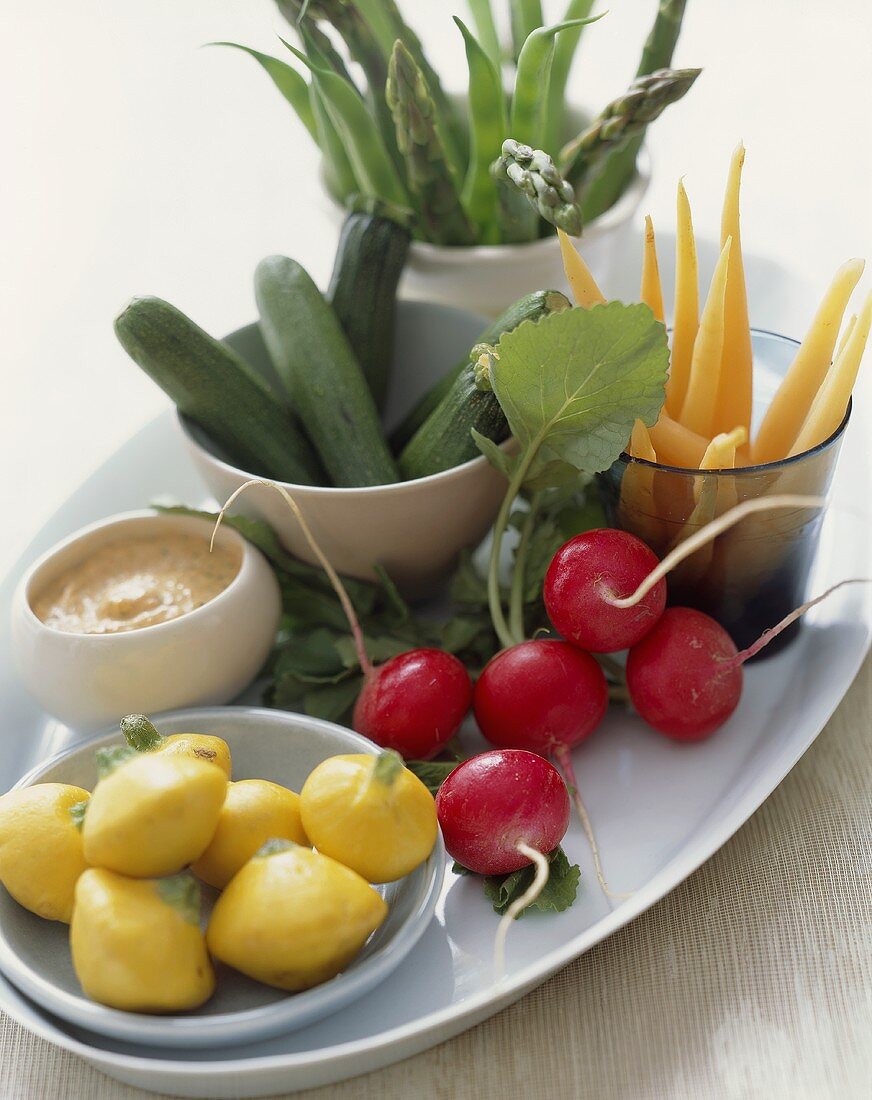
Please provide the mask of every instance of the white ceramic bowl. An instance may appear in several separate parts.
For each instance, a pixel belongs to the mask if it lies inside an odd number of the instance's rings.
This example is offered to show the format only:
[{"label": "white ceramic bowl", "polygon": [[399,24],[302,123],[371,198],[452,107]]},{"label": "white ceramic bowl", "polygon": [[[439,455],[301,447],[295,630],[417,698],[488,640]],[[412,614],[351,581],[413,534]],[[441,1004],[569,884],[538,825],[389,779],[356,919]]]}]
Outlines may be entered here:
[{"label": "white ceramic bowl", "polygon": [[211,523],[195,517],[157,515],[151,512],[131,512],[111,517],[77,531],[38,559],[25,574],[15,592],[12,605],[12,634],[16,663],[23,683],[46,711],[75,728],[88,729],[116,721],[129,712],[153,713],[183,706],[224,703],[237,696],[261,669],[272,646],[281,611],[281,599],[275,576],[260,552],[230,528],[220,528],[216,544],[234,548],[241,556],[239,572],[224,591],[198,609],[170,621],[122,633],[98,635],[64,633],[42,623],[32,610],[32,598],[58,575],[106,543],[131,535],[150,536],[168,532],[211,536]]},{"label": "white ceramic bowl", "polygon": [[[372,580],[374,564],[381,564],[407,595],[427,595],[450,570],[462,548],[477,545],[492,524],[506,489],[505,479],[481,456],[460,466],[428,477],[390,485],[347,489],[282,484],[296,500],[329,560],[341,573]],[[449,307],[419,302],[399,302],[392,381],[385,421],[389,431],[424,392],[468,352],[487,323],[478,316]],[[231,464],[203,430],[180,415],[179,422],[186,447],[202,479],[220,503],[253,475]],[[232,510],[269,522],[291,553],[312,564],[316,562],[293,515],[275,491],[258,485],[239,498]],[[230,335],[226,341],[268,379],[271,369],[257,324]]]},{"label": "white ceramic bowl", "polygon": [[[376,887],[389,905],[388,917],[341,974],[311,989],[291,995],[249,979],[230,968],[220,967],[217,990],[206,1004],[191,1012],[161,1016],[124,1012],[101,1005],[84,997],[73,970],[66,925],[41,919],[23,909],[0,886],[0,969],[24,992],[60,1018],[102,1035],[150,1046],[182,1048],[212,1047],[256,1041],[301,1027],[349,1005],[385,979],[409,953],[429,925],[442,887],[446,853],[440,836],[428,860],[399,881]],[[180,711],[155,717],[155,725],[162,734],[185,730],[221,736],[228,742],[232,755],[234,779],[268,778],[298,792],[311,771],[328,756],[346,753],[374,754],[381,750],[371,742],[346,728],[302,715],[250,707],[216,707]],[[45,782],[60,782],[93,789],[97,779],[93,750],[120,742],[117,726],[114,731],[78,744],[36,767],[19,781],[18,787]],[[202,887],[204,915],[209,912],[218,892]]]}]

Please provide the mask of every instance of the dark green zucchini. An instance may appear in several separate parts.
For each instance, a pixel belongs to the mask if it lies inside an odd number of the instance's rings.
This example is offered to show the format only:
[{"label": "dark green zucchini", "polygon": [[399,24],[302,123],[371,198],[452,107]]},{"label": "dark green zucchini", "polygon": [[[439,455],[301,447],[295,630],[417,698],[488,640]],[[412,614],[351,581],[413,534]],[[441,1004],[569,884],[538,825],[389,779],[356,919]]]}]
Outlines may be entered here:
[{"label": "dark green zucchini", "polygon": [[[570,301],[561,293],[554,290],[543,290],[526,295],[507,308],[479,337],[476,343],[496,344],[504,333],[511,331],[524,320],[536,320],[552,312],[559,312],[570,307]],[[402,454],[407,445],[452,389],[469,362],[468,355],[453,367],[423,396],[391,434],[390,439],[391,448],[395,454]]]},{"label": "dark green zucchini", "polygon": [[410,231],[392,219],[362,212],[352,212],[346,218],[342,228],[327,296],[362,369],[378,409],[383,407],[388,388],[394,345],[397,288],[405,263],[410,241]]},{"label": "dark green zucchini", "polygon": [[481,454],[471,434],[473,428],[499,444],[510,435],[508,424],[494,392],[478,390],[475,383],[475,365],[467,362],[449,392],[403,450],[398,460],[403,479],[410,480],[423,477],[457,466]]},{"label": "dark green zucchini", "polygon": [[263,336],[283,386],[301,417],[307,433],[335,486],[352,487],[391,483],[398,480],[398,473],[381,430],[378,412],[361,369],[333,311],[303,267],[294,260],[277,255],[261,261],[255,272],[255,292]]},{"label": "dark green zucchini", "polygon": [[227,453],[229,458],[247,472],[297,484],[322,485],[324,476],[314,452],[297,423],[289,406],[273,392],[244,359],[208,334],[168,302],[154,297],[134,298],[116,318],[114,326],[119,341],[134,361],[169,395],[181,412],[200,425]]}]

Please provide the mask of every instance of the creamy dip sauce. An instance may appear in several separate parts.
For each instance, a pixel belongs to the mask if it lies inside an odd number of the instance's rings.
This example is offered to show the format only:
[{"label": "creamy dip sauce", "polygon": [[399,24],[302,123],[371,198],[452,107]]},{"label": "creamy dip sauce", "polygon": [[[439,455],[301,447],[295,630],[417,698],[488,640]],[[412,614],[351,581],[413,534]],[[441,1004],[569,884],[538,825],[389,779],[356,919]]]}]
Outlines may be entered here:
[{"label": "creamy dip sauce", "polygon": [[122,539],[105,544],[82,561],[66,570],[32,600],[33,611],[42,622],[58,631],[81,634],[104,634],[130,631],[175,619],[202,606],[225,590],[238,573],[241,559],[238,551],[219,546],[210,552],[208,541],[201,537],[169,533],[165,536]]}]

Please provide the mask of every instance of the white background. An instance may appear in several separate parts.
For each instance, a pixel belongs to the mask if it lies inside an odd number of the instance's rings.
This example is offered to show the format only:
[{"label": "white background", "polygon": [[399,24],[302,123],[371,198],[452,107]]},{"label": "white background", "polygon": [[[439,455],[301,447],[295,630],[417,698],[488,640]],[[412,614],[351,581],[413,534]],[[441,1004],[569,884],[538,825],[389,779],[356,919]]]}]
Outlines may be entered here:
[{"label": "white background", "polygon": [[[277,250],[295,255],[323,282],[331,267],[335,232],[326,216],[315,178],[315,154],[305,132],[255,63],[234,51],[198,48],[211,40],[232,39],[278,53],[275,33],[287,31],[269,0],[41,0],[2,0],[3,59],[0,68],[2,134],[0,283],[0,459],[5,474],[0,569],[9,565],[34,530],[98,462],[167,403],[162,393],[126,358],[112,336],[112,317],[131,294],[151,293],[168,298],[218,336],[254,317],[251,275],[259,258]],[[645,205],[662,228],[672,226],[675,180],[685,174],[700,235],[716,236],[724,177],[732,148],[741,136],[748,147],[743,202],[745,247],[795,270],[809,289],[779,318],[751,316],[756,324],[798,334],[837,264],[851,255],[872,256],[872,95],[872,15],[865,0],[691,0],[675,62],[706,69],[689,96],[654,126],[651,141],[657,175]],[[631,79],[656,0],[611,0],[609,16],[588,30],[572,81],[577,98],[597,108]],[[466,14],[464,0],[407,0],[403,5],[450,88],[463,88],[466,64],[450,13]],[[558,18],[563,4],[546,8]]]}]

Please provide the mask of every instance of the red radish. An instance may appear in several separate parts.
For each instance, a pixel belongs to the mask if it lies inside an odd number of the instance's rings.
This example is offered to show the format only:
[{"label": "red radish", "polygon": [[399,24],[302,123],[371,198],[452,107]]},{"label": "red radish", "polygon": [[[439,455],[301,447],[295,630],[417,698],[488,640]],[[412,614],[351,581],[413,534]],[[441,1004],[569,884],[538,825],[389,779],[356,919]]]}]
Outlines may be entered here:
[{"label": "red radish", "polygon": [[426,760],[438,753],[456,733],[472,702],[472,685],[465,666],[453,655],[439,649],[421,648],[406,652],[390,659],[368,676],[355,705],[353,717],[354,729],[385,747],[394,749],[407,759]]},{"label": "red radish", "polygon": [[570,749],[590,735],[603,718],[608,704],[608,688],[602,669],[591,656],[565,642],[554,640],[529,640],[501,651],[488,662],[477,681],[473,698],[476,721],[485,737],[497,747],[526,749],[546,756]]},{"label": "red radish", "polygon": [[364,678],[364,684],[354,709],[354,727],[381,746],[398,750],[405,758],[427,759],[445,747],[457,731],[469,708],[472,696],[471,680],[463,664],[452,655],[438,649],[424,648],[410,650],[391,659],[381,666],[373,666],[367,654],[362,630],[355,610],[341,579],[315,539],[297,503],[281,485],[264,479],[252,479],[238,488],[223,505],[216,520],[214,537],[225,513],[241,493],[256,485],[272,488],[280,494],[295,517],[310,548],[328,576],[348,621]]},{"label": "red radish", "polygon": [[515,871],[529,864],[531,860],[517,848],[520,841],[542,853],[551,853],[560,843],[569,825],[570,803],[565,784],[558,771],[540,755],[517,749],[504,749],[485,752],[462,763],[444,780],[436,797],[437,813],[446,848],[451,856],[469,870],[486,875],[501,875]]},{"label": "red radish", "polygon": [[797,608],[745,650],[739,652],[728,633],[711,617],[697,610],[681,607],[667,608],[656,625],[629,653],[626,669],[627,685],[632,703],[639,715],[656,730],[677,741],[698,741],[707,737],[724,724],[739,704],[743,682],[743,664],[806,612],[845,584],[868,583],[865,578],[852,578],[838,583],[819,596]]},{"label": "red radish", "polygon": [[695,741],[707,737],[728,719],[739,703],[743,680],[742,664],[736,662],[737,649],[727,632],[711,617],[699,611],[683,607],[673,607],[666,610],[654,628],[630,650],[626,668],[627,684],[633,705],[643,720],[660,732],[678,741]]},{"label": "red radish", "polygon": [[505,939],[515,917],[538,897],[548,880],[549,870],[547,855],[559,845],[568,828],[570,809],[566,788],[557,770],[538,754],[516,749],[503,749],[484,753],[461,764],[443,781],[436,798],[437,815],[447,850],[462,865],[480,874],[502,875],[535,863],[535,875],[528,889],[513,901],[502,917],[495,936],[494,965],[497,976],[501,977],[504,970]]},{"label": "red radish", "polygon": [[578,535],[566,542],[555,554],[546,573],[543,592],[546,609],[553,626],[566,640],[590,652],[611,653],[629,648],[641,639],[654,625],[664,610],[666,599],[666,583],[663,578],[637,603],[630,607],[617,607],[613,600],[633,594],[639,585],[658,566],[658,558],[646,544],[632,534],[615,529],[595,529]]},{"label": "red radish", "polygon": [[606,883],[590,821],[581,798],[570,750],[590,735],[604,716],[608,703],[608,687],[601,668],[590,655],[565,642],[552,640],[530,640],[511,647],[497,654],[485,667],[475,687],[473,706],[476,720],[483,734],[494,744],[554,757],[566,780],[590,845],[599,882],[605,894],[614,897],[627,897],[612,892]]}]

